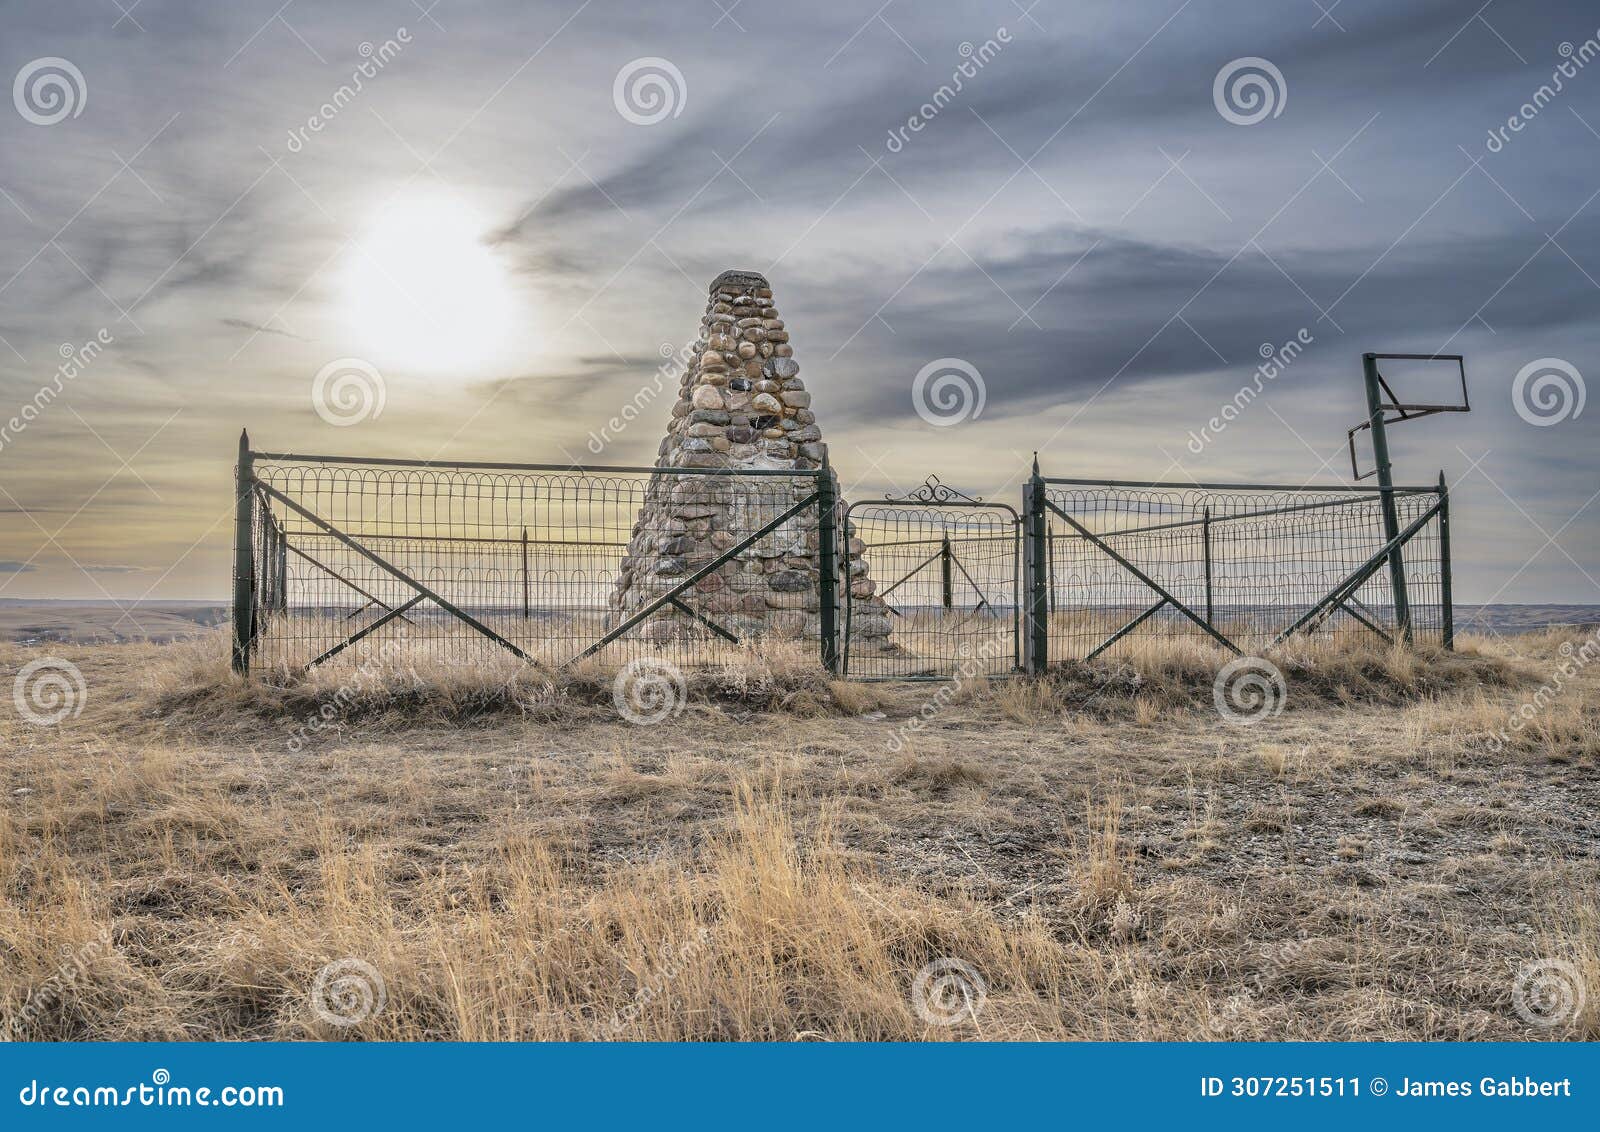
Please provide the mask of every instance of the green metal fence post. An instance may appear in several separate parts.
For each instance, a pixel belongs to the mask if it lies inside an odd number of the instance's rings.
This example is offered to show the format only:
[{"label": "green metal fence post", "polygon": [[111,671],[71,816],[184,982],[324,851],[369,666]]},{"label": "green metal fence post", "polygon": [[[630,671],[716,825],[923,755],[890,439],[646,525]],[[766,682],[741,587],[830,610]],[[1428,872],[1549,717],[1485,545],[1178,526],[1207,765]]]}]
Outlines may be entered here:
[{"label": "green metal fence post", "polygon": [[1024,670],[1031,675],[1043,674],[1048,664],[1048,628],[1050,585],[1047,556],[1047,530],[1045,518],[1045,488],[1035,453],[1031,477],[1024,485],[1023,500],[1023,523],[1025,543],[1024,563],[1025,615],[1023,622],[1024,634]]},{"label": "green metal fence post", "polygon": [[278,529],[276,540],[277,612],[284,614],[288,613],[287,585],[288,569],[288,539],[285,531]]},{"label": "green metal fence post", "polygon": [[1204,507],[1203,512],[1202,530],[1203,538],[1204,575],[1206,615],[1206,623],[1214,626],[1213,552],[1212,544],[1210,507]]},{"label": "green metal fence post", "polygon": [[1440,501],[1439,528],[1441,606],[1441,636],[1443,649],[1453,652],[1454,634],[1451,554],[1449,527],[1449,495],[1444,473],[1441,469],[1439,476],[1439,495]]},{"label": "green metal fence post", "polygon": [[529,546],[527,529],[524,525],[521,532],[521,563],[522,585],[522,615],[524,622],[531,618],[531,601],[529,569]]},{"label": "green metal fence post", "polygon": [[[1384,421],[1376,353],[1363,353],[1363,372],[1378,484],[1380,493],[1386,543],[1393,542],[1399,533],[1398,511],[1393,489],[1393,479]],[[1406,578],[1401,547],[1396,544],[1389,556],[1389,567],[1396,625],[1405,644],[1412,644],[1412,631]]]},{"label": "green metal fence post", "polygon": [[[1045,530],[1046,570],[1046,578],[1054,578],[1055,569],[1053,526],[1047,520]],[[1047,612],[1053,614],[1057,609],[1057,599],[1054,587],[1050,585],[1047,596]]]},{"label": "green metal fence post", "polygon": [[952,550],[947,532],[942,538],[941,556],[942,606],[945,611],[950,611],[953,607]]},{"label": "green metal fence post", "polygon": [[254,589],[253,514],[254,477],[252,456],[247,431],[242,430],[239,440],[236,485],[232,622],[233,628],[232,667],[236,673],[247,674],[254,631],[253,593]]},{"label": "green metal fence post", "polygon": [[839,674],[839,655],[837,621],[838,566],[839,558],[837,551],[838,517],[836,513],[839,485],[825,454],[818,482],[818,496],[819,634],[822,666],[830,673]]}]

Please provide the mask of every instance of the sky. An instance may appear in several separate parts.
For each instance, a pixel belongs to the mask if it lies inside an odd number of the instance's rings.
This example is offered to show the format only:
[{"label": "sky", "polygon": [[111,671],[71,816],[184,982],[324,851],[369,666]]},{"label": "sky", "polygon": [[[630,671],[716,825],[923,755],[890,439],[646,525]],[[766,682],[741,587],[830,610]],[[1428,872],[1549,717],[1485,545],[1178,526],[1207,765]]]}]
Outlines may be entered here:
[{"label": "sky", "polygon": [[[672,403],[665,395],[618,431],[606,426],[696,334],[708,282],[727,267],[767,274],[847,496],[908,490],[931,473],[971,494],[1015,503],[1033,451],[1048,475],[1133,479],[1349,483],[1346,429],[1364,417],[1361,352],[1464,353],[1472,408],[1393,429],[1397,480],[1451,483],[1458,601],[1600,602],[1600,406],[1582,407],[1600,358],[1600,9],[1574,0],[1284,0],[1271,4],[1194,0],[782,3],[772,0],[466,2],[467,0],[0,3],[0,70],[13,100],[0,110],[0,598],[220,598],[228,592],[232,469],[241,427],[260,449],[424,458],[650,464]],[[1289,341],[1296,356],[1218,430],[1208,425]],[[1402,397],[1436,402],[1455,395],[1444,367],[1405,370]]]}]

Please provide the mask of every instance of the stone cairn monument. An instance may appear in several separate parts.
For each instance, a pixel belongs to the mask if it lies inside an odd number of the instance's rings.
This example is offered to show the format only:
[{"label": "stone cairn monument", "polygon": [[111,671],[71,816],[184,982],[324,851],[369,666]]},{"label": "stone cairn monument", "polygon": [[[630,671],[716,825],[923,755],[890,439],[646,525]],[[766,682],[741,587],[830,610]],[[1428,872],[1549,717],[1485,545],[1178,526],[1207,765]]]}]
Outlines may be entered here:
[{"label": "stone cairn monument", "polygon": [[[706,309],[657,460],[658,468],[813,470],[824,465],[825,446],[768,281],[757,272],[725,271],[712,282]],[[681,475],[653,477],[620,567],[610,602],[615,623],[619,623],[743,540],[815,490],[810,477]],[[801,512],[699,581],[681,597],[687,605],[742,638],[766,635],[818,638],[820,632],[816,511]],[[838,547],[852,597],[852,647],[882,649],[889,634],[889,613],[868,574],[861,543],[849,529]],[[667,604],[635,630],[647,640],[662,642],[705,633],[696,620]]]}]

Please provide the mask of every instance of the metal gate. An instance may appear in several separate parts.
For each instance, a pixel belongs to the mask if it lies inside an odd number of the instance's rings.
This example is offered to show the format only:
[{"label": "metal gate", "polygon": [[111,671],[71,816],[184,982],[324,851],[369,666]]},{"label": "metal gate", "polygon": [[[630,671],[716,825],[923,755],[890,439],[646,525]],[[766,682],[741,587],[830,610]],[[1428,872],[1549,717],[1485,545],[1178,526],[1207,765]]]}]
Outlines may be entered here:
[{"label": "metal gate", "polygon": [[942,679],[1009,675],[1021,669],[1020,611],[1021,523],[1014,508],[966,496],[933,478],[905,497],[855,501],[845,511],[843,673],[853,678]]}]

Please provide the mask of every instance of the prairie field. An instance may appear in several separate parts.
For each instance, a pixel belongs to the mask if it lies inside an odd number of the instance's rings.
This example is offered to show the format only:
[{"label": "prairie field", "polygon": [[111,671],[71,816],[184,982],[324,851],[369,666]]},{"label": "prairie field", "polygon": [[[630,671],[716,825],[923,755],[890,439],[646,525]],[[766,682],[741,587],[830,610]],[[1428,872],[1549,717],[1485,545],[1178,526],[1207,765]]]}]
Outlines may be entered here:
[{"label": "prairie field", "polygon": [[1210,647],[1136,642],[1122,659],[1065,666],[1047,678],[875,684],[831,681],[796,647],[747,652],[653,690],[646,723],[624,717],[605,668],[398,669],[355,682],[335,669],[280,687],[231,677],[221,634],[171,643],[0,645],[0,674],[23,695],[26,672],[67,662],[78,679],[0,713],[0,1027],[12,1039],[651,1040],[1600,1039],[1600,669],[1578,651],[1593,629],[1463,639],[1456,654],[1310,646],[1270,656],[1285,679],[1282,700],[1242,720],[1217,709],[1212,680],[1230,658]]}]

